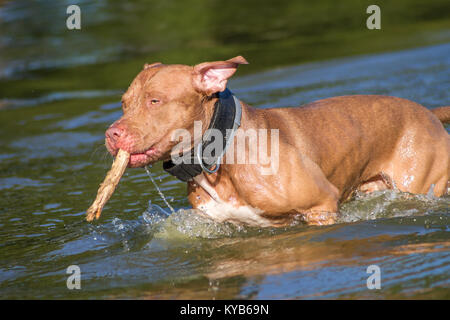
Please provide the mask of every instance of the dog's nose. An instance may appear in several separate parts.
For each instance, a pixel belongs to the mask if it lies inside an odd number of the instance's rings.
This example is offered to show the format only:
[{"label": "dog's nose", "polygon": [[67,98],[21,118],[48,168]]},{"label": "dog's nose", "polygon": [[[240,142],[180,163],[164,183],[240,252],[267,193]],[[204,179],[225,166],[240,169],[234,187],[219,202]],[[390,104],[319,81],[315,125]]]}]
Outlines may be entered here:
[{"label": "dog's nose", "polygon": [[124,130],[118,127],[114,126],[112,126],[107,130],[105,134],[107,139],[111,140],[109,141],[115,144],[118,140],[119,138],[123,136],[124,132]]}]

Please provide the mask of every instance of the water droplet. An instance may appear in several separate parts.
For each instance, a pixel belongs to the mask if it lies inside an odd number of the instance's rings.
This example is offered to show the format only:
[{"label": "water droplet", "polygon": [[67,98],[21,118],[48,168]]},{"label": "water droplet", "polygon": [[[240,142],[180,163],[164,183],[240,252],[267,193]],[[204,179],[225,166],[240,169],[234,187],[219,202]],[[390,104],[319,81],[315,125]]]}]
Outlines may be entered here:
[{"label": "water droplet", "polygon": [[427,197],[432,198],[434,198],[434,192],[435,184],[431,184],[431,185],[427,193]]},{"label": "water droplet", "polygon": [[160,196],[165,203],[171,211],[173,213],[175,213],[175,210],[171,207],[166,198],[158,186],[153,178],[153,177],[150,170],[148,166],[146,166],[144,167],[151,181],[155,187]]}]

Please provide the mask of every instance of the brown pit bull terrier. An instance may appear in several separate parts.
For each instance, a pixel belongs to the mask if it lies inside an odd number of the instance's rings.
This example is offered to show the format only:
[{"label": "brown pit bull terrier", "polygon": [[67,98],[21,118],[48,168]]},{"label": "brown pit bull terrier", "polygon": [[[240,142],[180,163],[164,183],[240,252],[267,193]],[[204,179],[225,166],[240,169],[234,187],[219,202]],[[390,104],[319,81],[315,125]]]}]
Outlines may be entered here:
[{"label": "brown pit bull terrier", "polygon": [[[279,226],[288,224],[295,218],[314,225],[332,224],[336,220],[339,203],[348,199],[356,191],[368,192],[395,188],[403,192],[441,196],[448,192],[450,169],[450,137],[441,122],[450,122],[450,107],[441,107],[431,111],[414,102],[395,97],[372,95],[356,95],[328,98],[295,108],[256,109],[236,99],[241,108],[240,129],[279,129],[279,166],[277,174],[261,175],[261,164],[227,164],[228,152],[215,167],[219,170],[202,170],[193,174],[188,183],[188,198],[194,209],[216,220],[260,226]],[[171,138],[174,131],[181,128],[193,132],[195,121],[201,121],[204,131],[211,124],[220,94],[226,89],[227,80],[233,75],[240,64],[248,64],[243,57],[239,56],[226,61],[206,62],[195,66],[154,64],[148,65],[139,73],[123,96],[123,116],[106,131],[106,147],[113,156],[120,148],[131,153],[129,167],[141,167],[159,161],[169,161],[178,142]]]}]

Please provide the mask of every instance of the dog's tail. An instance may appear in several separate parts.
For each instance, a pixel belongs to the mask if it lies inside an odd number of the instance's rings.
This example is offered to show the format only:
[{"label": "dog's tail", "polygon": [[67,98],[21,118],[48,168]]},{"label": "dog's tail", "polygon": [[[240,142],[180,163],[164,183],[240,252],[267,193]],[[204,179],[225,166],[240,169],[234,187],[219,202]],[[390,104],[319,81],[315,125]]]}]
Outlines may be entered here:
[{"label": "dog's tail", "polygon": [[450,123],[450,106],[442,106],[444,107],[440,107],[432,109],[431,110],[438,119],[443,123]]}]

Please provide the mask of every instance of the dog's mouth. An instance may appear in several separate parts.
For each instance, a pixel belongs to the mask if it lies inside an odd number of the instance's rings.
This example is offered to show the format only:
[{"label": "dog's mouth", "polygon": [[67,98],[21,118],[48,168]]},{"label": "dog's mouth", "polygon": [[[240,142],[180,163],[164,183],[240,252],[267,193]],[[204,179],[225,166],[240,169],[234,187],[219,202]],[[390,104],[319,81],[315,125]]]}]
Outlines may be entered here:
[{"label": "dog's mouth", "polygon": [[151,164],[159,160],[158,155],[159,157],[159,153],[158,150],[154,147],[150,147],[150,148],[143,152],[139,153],[131,153],[130,159],[129,162],[128,167],[132,168],[143,167],[147,165]]},{"label": "dog's mouth", "polygon": [[[130,161],[129,159],[128,167],[133,168],[143,167],[150,164],[154,163],[158,161],[161,153],[159,151],[156,147],[153,146],[142,152],[130,152]],[[118,149],[114,149],[107,143],[106,142],[106,146],[108,150],[114,157],[117,155]],[[125,151],[129,151],[127,150],[125,149]]]}]

